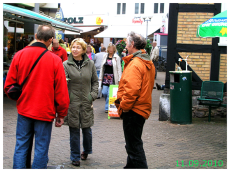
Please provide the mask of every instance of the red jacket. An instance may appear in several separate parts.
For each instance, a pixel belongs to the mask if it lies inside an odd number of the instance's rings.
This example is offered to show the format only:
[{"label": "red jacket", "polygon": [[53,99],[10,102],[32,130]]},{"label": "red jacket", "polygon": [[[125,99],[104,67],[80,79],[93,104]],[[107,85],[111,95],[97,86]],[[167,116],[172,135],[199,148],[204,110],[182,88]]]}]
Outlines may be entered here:
[{"label": "red jacket", "polygon": [[[63,65],[61,59],[50,51],[47,51],[41,58],[29,76],[22,90],[22,94],[17,101],[17,108],[19,114],[33,119],[52,122],[55,117],[57,112],[59,118],[63,118],[67,115],[70,99],[69,101],[69,97],[66,79]],[[32,66],[36,60],[45,49],[45,45],[39,42],[37,42],[29,46],[28,46],[16,53],[11,64],[5,83],[4,91],[7,92],[11,85],[15,83],[21,84],[28,74]]]},{"label": "red jacket", "polygon": [[66,50],[59,45],[58,49],[56,51],[52,46],[52,52],[58,56],[62,59],[62,62],[66,61],[68,59]]}]

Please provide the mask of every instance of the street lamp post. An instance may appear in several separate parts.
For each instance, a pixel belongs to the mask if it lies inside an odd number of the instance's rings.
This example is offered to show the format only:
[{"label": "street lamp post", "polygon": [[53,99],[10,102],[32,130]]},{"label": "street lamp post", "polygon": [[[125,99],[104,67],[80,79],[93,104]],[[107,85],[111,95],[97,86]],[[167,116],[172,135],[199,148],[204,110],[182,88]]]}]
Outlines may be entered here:
[{"label": "street lamp post", "polygon": [[150,19],[153,17],[143,17],[145,23],[145,21],[147,21],[146,30],[146,42],[148,38],[148,22],[152,20]]}]

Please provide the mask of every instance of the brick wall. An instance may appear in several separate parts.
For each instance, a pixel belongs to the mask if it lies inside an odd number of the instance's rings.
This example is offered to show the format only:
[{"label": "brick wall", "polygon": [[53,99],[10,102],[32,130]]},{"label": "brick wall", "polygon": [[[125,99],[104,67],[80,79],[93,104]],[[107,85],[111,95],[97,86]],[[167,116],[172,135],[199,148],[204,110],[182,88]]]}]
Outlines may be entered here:
[{"label": "brick wall", "polygon": [[222,81],[223,83],[227,82],[227,54],[221,54],[220,59],[220,66],[219,77],[219,81]]},{"label": "brick wall", "polygon": [[[213,13],[208,13],[188,12],[179,12],[178,17],[177,43],[180,44],[192,44],[211,45],[212,43],[212,38],[204,38],[196,37],[197,27],[204,22],[213,17]],[[189,54],[188,63],[190,66],[197,74],[202,80],[209,80],[210,78],[210,67],[211,61],[210,63],[211,58],[211,54],[209,53],[205,53],[179,52],[182,58],[186,58],[187,54],[188,56]]]},{"label": "brick wall", "polygon": [[212,39],[210,38],[202,38],[196,37],[196,33],[198,25],[199,25],[206,21],[212,17],[213,17],[213,13],[205,13],[187,12],[179,12],[178,15],[178,22],[177,39],[177,43],[190,44],[212,44]]},{"label": "brick wall", "polygon": [[[212,43],[212,38],[204,38],[196,37],[197,27],[204,22],[213,17],[214,13],[208,13],[188,12],[180,12],[178,13],[177,38],[177,43],[180,44],[192,44],[211,45]],[[205,53],[179,52],[182,58],[186,58],[187,54],[188,56],[189,54],[188,63],[190,66],[198,75],[202,80],[209,80],[210,78],[211,53]],[[220,64],[220,71],[219,80],[223,82],[227,82],[227,55],[225,54],[221,55]]]},{"label": "brick wall", "polygon": [[179,52],[180,56],[184,59],[189,55],[188,60],[188,64],[197,74],[203,81],[211,79],[210,78],[210,72],[211,58],[211,54],[209,53],[203,53]]}]

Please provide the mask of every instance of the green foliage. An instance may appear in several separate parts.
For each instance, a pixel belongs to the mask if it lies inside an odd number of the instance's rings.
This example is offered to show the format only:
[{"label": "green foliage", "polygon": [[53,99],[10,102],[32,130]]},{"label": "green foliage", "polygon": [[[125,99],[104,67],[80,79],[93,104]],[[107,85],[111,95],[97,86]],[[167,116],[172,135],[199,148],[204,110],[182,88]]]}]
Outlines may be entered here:
[{"label": "green foliage", "polygon": [[145,49],[148,54],[149,55],[150,55],[152,47],[151,42],[150,44],[150,40],[147,40],[147,43]]},{"label": "green foliage", "polygon": [[121,58],[121,54],[123,50],[123,48],[124,50],[126,46],[126,42],[123,40],[118,40],[116,44],[115,43],[118,53],[118,54]]}]

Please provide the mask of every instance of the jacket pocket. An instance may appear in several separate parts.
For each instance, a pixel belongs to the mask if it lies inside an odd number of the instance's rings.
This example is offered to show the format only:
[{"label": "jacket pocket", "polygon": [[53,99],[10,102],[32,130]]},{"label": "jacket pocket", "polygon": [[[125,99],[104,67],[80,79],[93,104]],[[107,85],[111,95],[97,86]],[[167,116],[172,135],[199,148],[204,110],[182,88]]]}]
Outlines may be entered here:
[{"label": "jacket pocket", "polygon": [[87,97],[88,101],[92,104],[93,99],[90,93],[89,93]]}]

